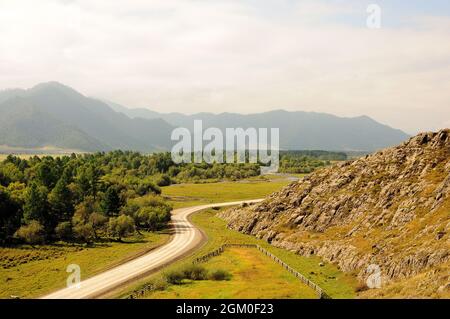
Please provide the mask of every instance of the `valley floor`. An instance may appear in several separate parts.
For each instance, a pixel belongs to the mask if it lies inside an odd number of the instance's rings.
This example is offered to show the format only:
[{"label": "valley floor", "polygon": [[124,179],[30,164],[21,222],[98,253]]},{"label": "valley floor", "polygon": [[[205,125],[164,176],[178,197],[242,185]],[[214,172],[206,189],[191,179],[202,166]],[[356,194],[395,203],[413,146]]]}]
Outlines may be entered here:
[{"label": "valley floor", "polygon": [[[0,248],[0,262],[3,269],[0,273],[0,298],[10,298],[16,296],[23,298],[35,298],[65,286],[67,277],[66,267],[70,264],[78,264],[81,268],[81,280],[85,279],[135,257],[163,244],[170,236],[166,233],[144,233],[143,237],[128,238],[124,243],[112,242],[97,243],[90,247],[62,243],[49,246],[6,248]],[[208,281],[196,282],[176,287],[170,286],[167,291],[147,294],[147,298],[316,298],[316,294],[281,267],[257,251],[236,249],[209,261],[207,266],[223,268],[232,274],[232,280],[212,283]],[[322,261],[316,257],[303,257],[288,251],[274,247],[263,241],[228,229],[225,222],[215,216],[220,210],[210,209],[196,214],[192,217],[192,222],[204,232],[208,239],[205,245],[195,253],[136,283],[112,292],[106,297],[125,297],[148,282],[162,277],[163,273],[191,263],[193,259],[211,251],[226,243],[235,243],[258,244],[270,251],[321,287],[333,298],[354,298],[356,282],[352,276],[341,272],[332,264],[319,265]],[[290,180],[278,177],[256,178],[249,181],[175,185],[163,188],[163,195],[177,208],[209,203],[261,198],[288,184]],[[274,278],[271,282],[265,281],[267,277]]]},{"label": "valley floor", "polygon": [[[231,280],[222,282],[199,281],[179,286],[169,286],[166,291],[148,292],[143,297],[148,299],[177,297],[182,298],[206,298],[241,298],[316,298],[316,294],[311,295],[310,290],[298,281],[284,269],[276,264],[271,260],[258,255],[258,251],[245,253],[239,252],[234,255],[235,263],[229,263],[228,259],[221,256],[211,259],[206,266],[216,269],[224,269],[234,274]],[[202,230],[208,238],[207,242],[199,251],[187,258],[171,265],[161,272],[152,275],[139,282],[134,287],[115,292],[114,297],[127,297],[133,292],[139,290],[150,282],[157,282],[161,280],[165,272],[178,269],[192,263],[192,260],[216,249],[225,243],[242,244],[258,244],[277,256],[292,267],[320,286],[333,298],[354,298],[357,282],[351,275],[342,273],[335,265],[324,263],[321,268],[321,259],[316,257],[304,257],[288,251],[274,247],[267,243],[254,237],[230,230],[226,226],[226,222],[215,216],[220,210],[211,209],[194,214],[191,221]],[[274,287],[279,284],[278,278],[288,278],[289,285],[295,285],[296,289],[287,288],[284,292],[280,291],[278,295],[273,292],[271,297],[264,292],[267,282],[262,279],[274,276],[278,280],[274,280]],[[260,280],[249,279],[246,284],[245,274],[253,271],[255,265],[261,272]],[[250,293],[247,289],[247,284],[252,285],[254,291]],[[228,289],[234,291],[237,295],[225,293]],[[268,269],[270,275],[263,274],[264,269]],[[255,263],[247,262],[255,257]],[[230,251],[226,256],[234,252]],[[241,287],[243,293],[239,292]]]},{"label": "valley floor", "polygon": [[[170,235],[164,231],[157,233],[143,233],[143,237],[138,235],[125,239],[122,243],[105,241],[95,243],[89,246],[62,242],[49,245],[40,245],[33,247],[26,245],[8,248],[4,247],[0,248],[0,298],[18,297],[23,298],[36,298],[66,286],[66,280],[70,274],[66,272],[67,265],[76,264],[81,267],[81,280],[85,279],[129,260],[163,244],[169,239]],[[176,208],[221,201],[230,201],[263,197],[275,191],[288,184],[288,180],[282,178],[272,177],[271,179],[259,178],[246,182],[229,182],[198,184],[189,184],[175,185],[163,188],[164,194]]]}]

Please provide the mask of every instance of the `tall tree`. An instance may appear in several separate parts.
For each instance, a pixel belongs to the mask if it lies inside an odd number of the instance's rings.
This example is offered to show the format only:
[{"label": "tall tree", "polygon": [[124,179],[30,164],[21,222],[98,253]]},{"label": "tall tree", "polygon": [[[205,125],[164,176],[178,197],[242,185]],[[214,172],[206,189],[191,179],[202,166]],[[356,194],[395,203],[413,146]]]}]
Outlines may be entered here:
[{"label": "tall tree", "polygon": [[0,242],[4,243],[9,239],[20,226],[21,217],[21,213],[19,205],[13,200],[11,198],[8,193],[4,187],[0,186]]},{"label": "tall tree", "polygon": [[45,158],[41,163],[37,165],[36,170],[36,177],[37,179],[41,184],[49,189],[53,188],[56,183],[58,179],[58,178],[55,166],[48,158]]},{"label": "tall tree", "polygon": [[29,223],[33,220],[39,221],[42,225],[46,224],[48,216],[48,204],[47,200],[48,190],[43,186],[38,186],[36,182],[32,182],[28,188],[25,197],[25,202],[23,207],[24,213],[23,218],[25,223]]},{"label": "tall tree", "polygon": [[48,197],[49,203],[51,207],[52,217],[56,222],[66,221],[70,220],[73,215],[74,209],[72,198],[72,193],[68,187],[71,181],[70,171],[66,169],[63,173],[61,177],[58,181]]},{"label": "tall tree", "polygon": [[122,203],[119,192],[115,186],[109,186],[105,193],[101,203],[101,206],[104,212],[109,216],[117,216],[119,213]]}]

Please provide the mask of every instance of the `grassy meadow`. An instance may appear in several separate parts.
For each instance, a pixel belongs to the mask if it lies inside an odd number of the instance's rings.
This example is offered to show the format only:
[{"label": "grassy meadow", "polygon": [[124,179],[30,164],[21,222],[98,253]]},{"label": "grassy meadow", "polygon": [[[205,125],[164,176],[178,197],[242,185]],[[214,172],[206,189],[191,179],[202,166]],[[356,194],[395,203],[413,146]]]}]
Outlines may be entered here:
[{"label": "grassy meadow", "polygon": [[250,248],[231,248],[226,250],[223,254],[212,259],[207,262],[202,264],[207,270],[212,271],[219,269],[224,270],[231,274],[230,280],[218,281],[207,280],[187,281],[180,285],[172,285],[162,291],[157,291],[149,295],[148,298],[177,299],[183,299],[187,298],[194,299],[216,298],[218,299],[241,298],[280,298],[311,299],[318,298],[313,289],[301,283],[294,276],[283,269],[279,264],[275,263],[256,249]]},{"label": "grassy meadow", "polygon": [[[277,256],[301,273],[320,286],[333,298],[354,298],[357,282],[351,275],[342,273],[335,265],[327,263],[320,267],[321,259],[315,256],[309,257],[300,256],[292,252],[274,247],[262,240],[226,228],[226,222],[216,216],[218,210],[210,209],[192,215],[192,222],[204,231],[209,240],[202,248],[186,259],[177,262],[168,267],[163,271],[169,271],[179,269],[191,263],[194,258],[201,256],[217,248],[225,243],[235,243],[258,244]],[[267,281],[257,281],[250,277],[246,277],[243,273],[252,272],[253,266],[249,260],[257,260],[260,267],[258,271],[264,269],[270,269],[270,276],[266,274],[262,278],[278,278],[272,282],[278,286],[280,277],[290,282],[289,275],[293,278],[296,288],[295,292],[289,288],[283,292],[291,294],[289,298],[308,298],[310,288],[304,286],[300,281],[295,282],[295,278],[268,258],[264,258],[256,251],[250,252],[235,254],[236,262],[230,263],[230,258],[215,257],[206,264],[210,268],[226,270],[233,274],[231,280],[218,283],[196,281],[179,286],[169,286],[167,290],[147,293],[143,298],[170,298],[175,296],[179,298],[214,298],[220,296],[224,298],[283,298],[275,290],[270,293],[263,292]],[[125,297],[133,291],[152,281],[161,281],[164,272],[159,272],[142,280],[130,288],[116,291],[114,296]],[[228,290],[237,292],[236,296],[223,292]],[[247,285],[251,285],[254,289],[246,289]],[[239,286],[244,290],[238,294]],[[225,257],[234,253],[230,250]]]},{"label": "grassy meadow", "polygon": [[65,287],[68,274],[65,270],[69,264],[76,264],[80,266],[82,280],[101,272],[157,247],[165,243],[170,236],[165,233],[143,232],[141,236],[137,235],[123,240],[123,243],[117,242],[98,242],[89,246],[76,244],[58,243],[33,247],[24,245],[16,248],[0,248],[0,263],[1,267],[0,278],[0,298],[10,298],[14,296],[22,298],[35,298],[58,289]]},{"label": "grassy meadow", "polygon": [[162,195],[167,198],[172,205],[176,208],[186,207],[205,204],[232,201],[263,198],[268,195],[279,190],[291,182],[286,177],[274,176],[264,177],[264,176],[236,182],[203,183],[193,184],[176,184],[162,188]]}]

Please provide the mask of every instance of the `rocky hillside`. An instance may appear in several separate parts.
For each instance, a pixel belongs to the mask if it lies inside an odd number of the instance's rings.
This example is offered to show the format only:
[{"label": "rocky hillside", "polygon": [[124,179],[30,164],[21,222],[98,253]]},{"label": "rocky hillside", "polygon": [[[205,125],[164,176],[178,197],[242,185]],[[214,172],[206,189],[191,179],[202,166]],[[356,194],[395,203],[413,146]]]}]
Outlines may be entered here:
[{"label": "rocky hillside", "polygon": [[[381,151],[369,156],[322,169],[272,195],[262,203],[251,206],[232,209],[221,214],[229,223],[230,228],[265,239],[272,244],[308,256],[316,253],[326,261],[336,263],[343,271],[354,273],[362,283],[358,290],[361,297],[450,297],[450,129],[434,133],[424,133],[414,137],[399,146]],[[367,269],[370,264],[380,265],[382,281],[382,289],[368,289],[364,285],[370,273]]]}]

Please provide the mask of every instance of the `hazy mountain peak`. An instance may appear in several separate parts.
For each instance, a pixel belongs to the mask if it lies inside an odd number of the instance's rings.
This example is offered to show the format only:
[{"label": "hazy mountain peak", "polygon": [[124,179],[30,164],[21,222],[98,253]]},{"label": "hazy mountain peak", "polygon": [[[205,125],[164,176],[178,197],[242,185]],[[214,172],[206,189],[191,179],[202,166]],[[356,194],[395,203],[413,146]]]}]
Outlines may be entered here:
[{"label": "hazy mountain peak", "polygon": [[[203,128],[216,127],[223,130],[234,127],[249,128],[280,128],[280,149],[307,150],[315,149],[337,151],[372,151],[399,143],[410,137],[401,131],[391,128],[365,116],[346,118],[324,113],[296,111],[276,110],[254,114],[242,114],[225,112],[220,114],[206,112],[189,115],[178,113],[159,113],[144,108],[130,109],[115,103],[90,98],[59,82],[53,81],[39,84],[28,90],[12,90],[0,92],[0,103],[10,100],[13,96],[25,96],[37,110],[58,122],[58,127],[65,125],[75,128],[96,140],[103,147],[147,151],[157,148],[169,150],[173,144],[170,138],[173,127],[185,127],[192,130],[194,119],[203,120]],[[14,101],[8,104],[9,109],[14,107]],[[37,121],[34,126],[38,128],[41,124]],[[15,122],[21,119],[15,116]],[[80,147],[87,144],[83,142]],[[23,117],[29,116],[24,113]]]},{"label": "hazy mountain peak", "polygon": [[35,86],[28,90],[29,94],[42,93],[52,93],[50,94],[60,93],[79,98],[84,97],[86,97],[74,89],[70,87],[55,81],[51,81],[49,82],[41,83]]}]

